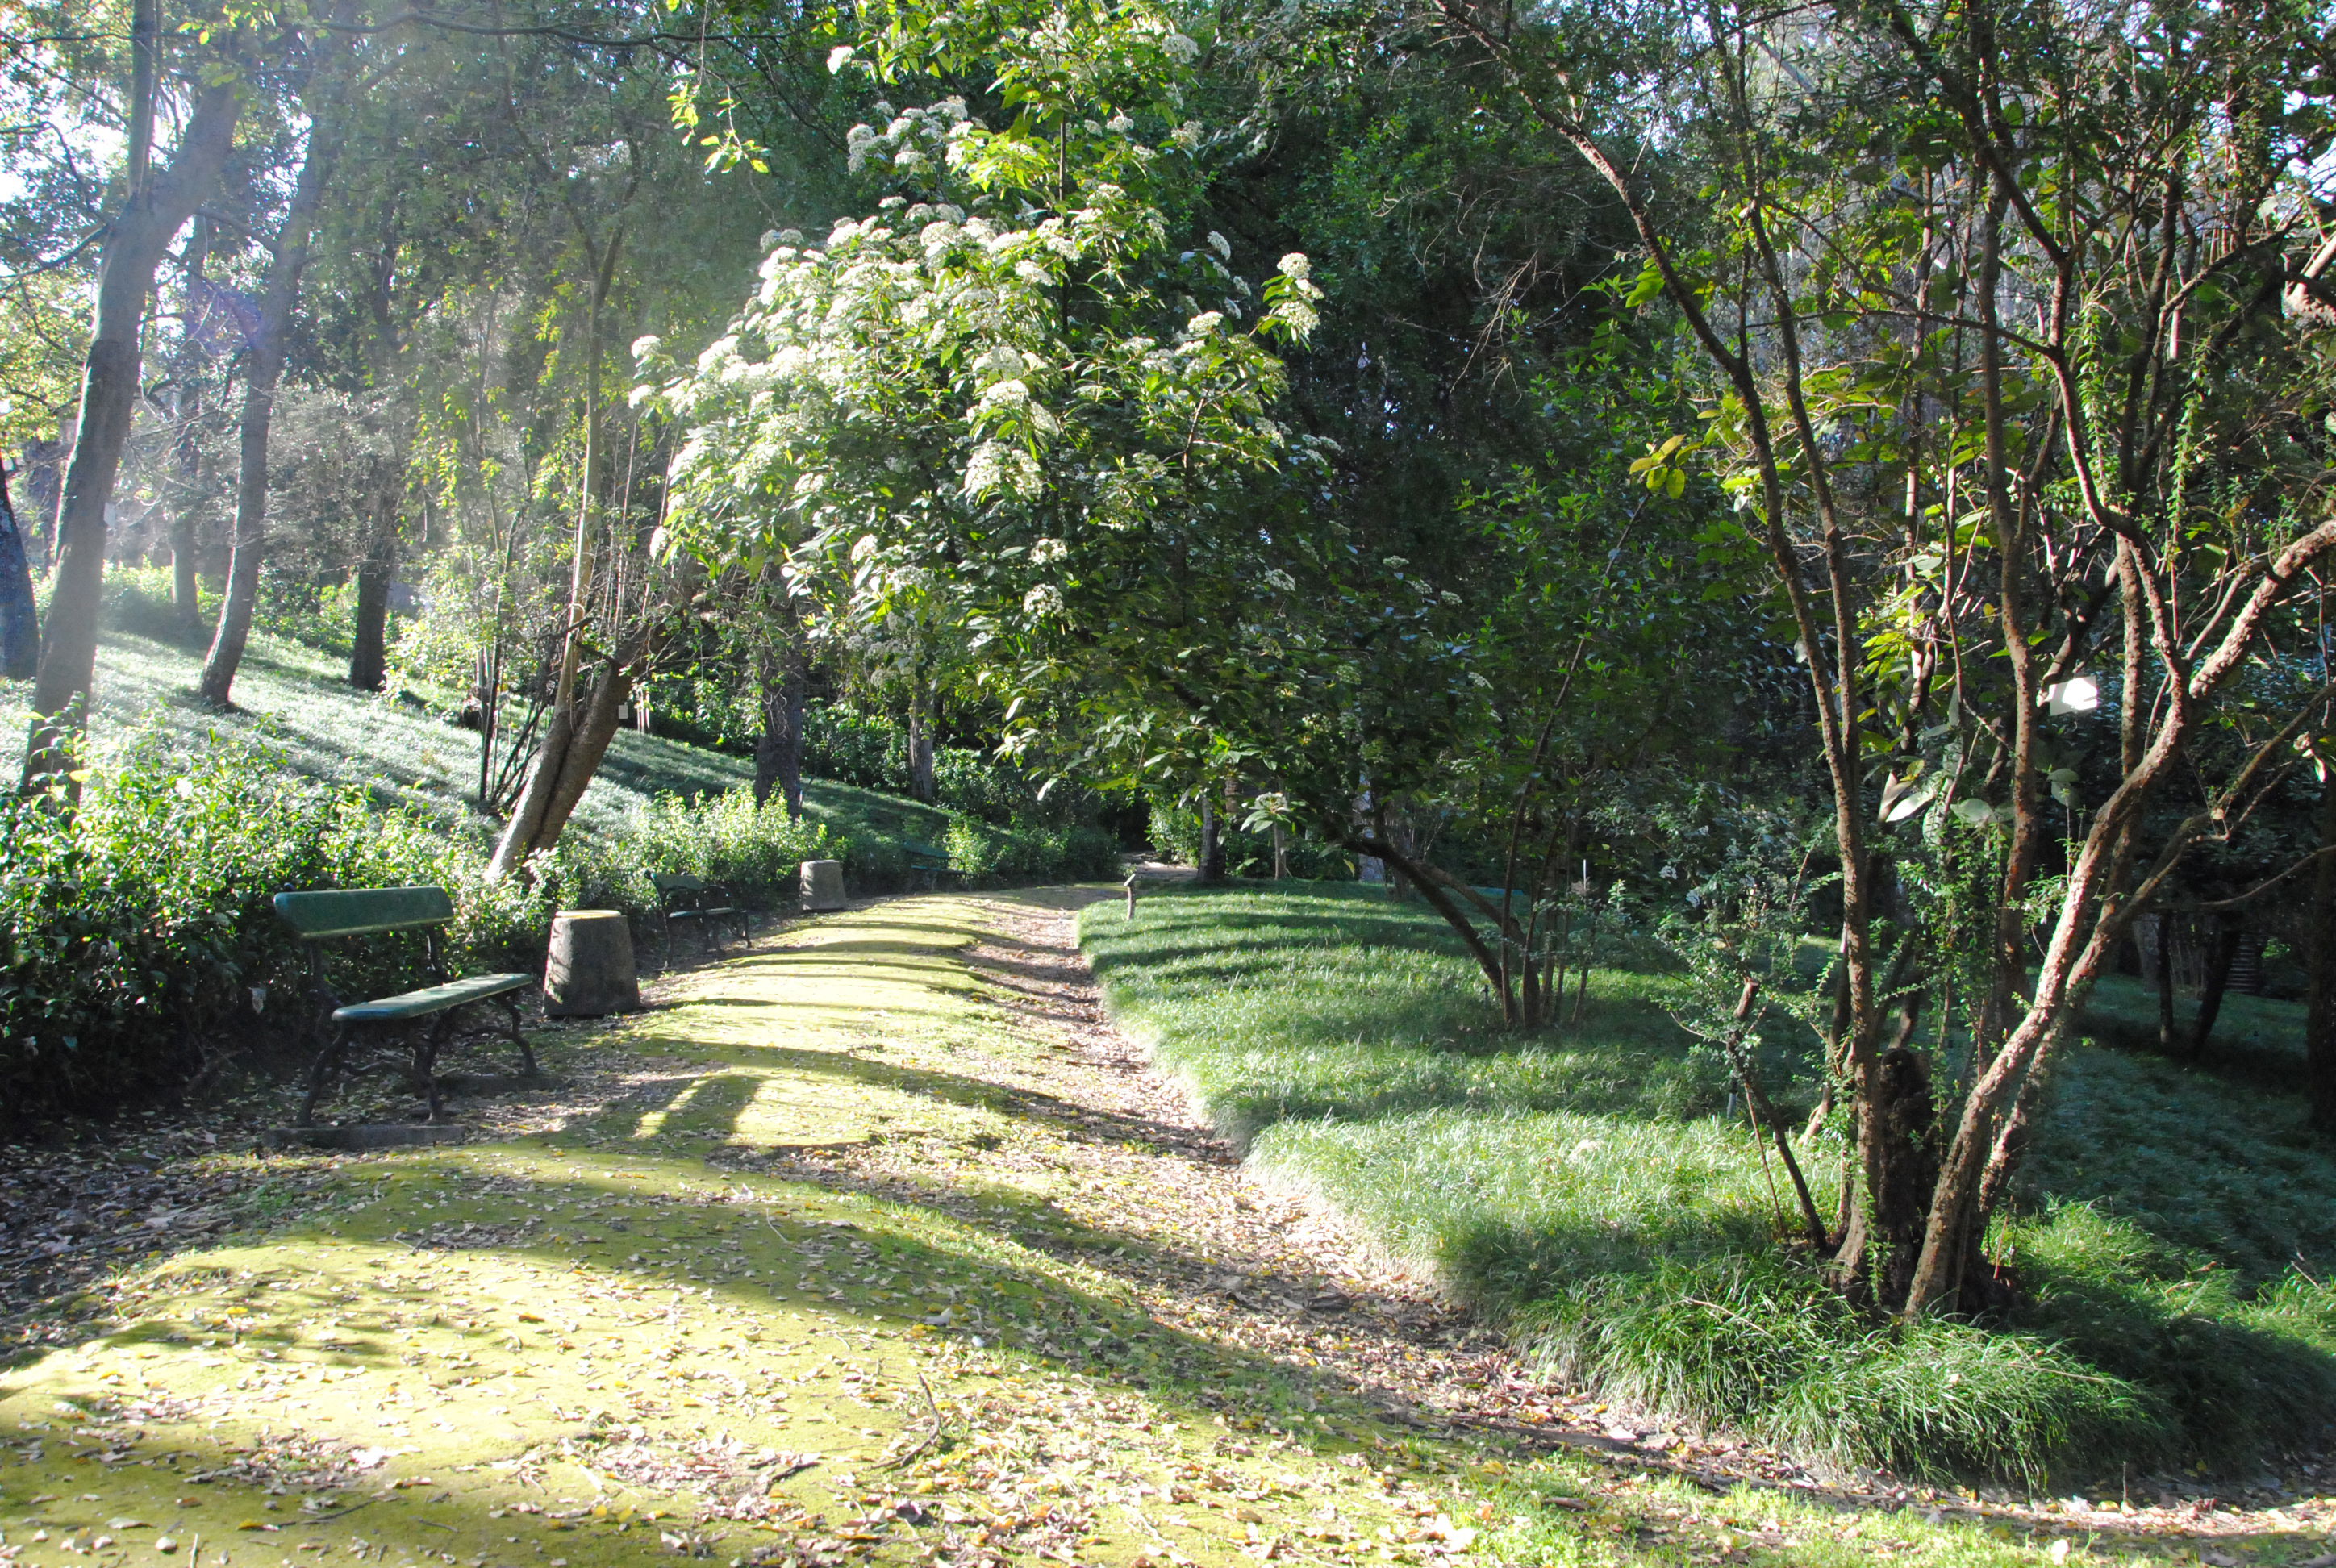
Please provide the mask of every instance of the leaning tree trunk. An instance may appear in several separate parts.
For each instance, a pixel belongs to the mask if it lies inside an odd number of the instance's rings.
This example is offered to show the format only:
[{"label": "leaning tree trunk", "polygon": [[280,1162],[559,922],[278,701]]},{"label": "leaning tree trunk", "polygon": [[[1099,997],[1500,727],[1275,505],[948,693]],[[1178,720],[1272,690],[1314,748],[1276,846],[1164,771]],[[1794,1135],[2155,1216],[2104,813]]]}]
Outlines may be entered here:
[{"label": "leaning tree trunk", "polygon": [[365,554],[355,575],[355,603],[349,673],[350,685],[361,690],[380,691],[385,684],[386,627],[390,592],[397,560],[398,495],[386,481],[376,488],[375,514]]},{"label": "leaning tree trunk", "polygon": [[803,814],[803,765],[807,676],[802,648],[792,640],[765,665],[763,680],[764,729],[755,747],[754,798],[758,805],[766,803],[775,790],[780,795],[790,821],[799,821]]},{"label": "leaning tree trunk", "polygon": [[594,581],[593,542],[605,466],[601,428],[601,321],[622,242],[621,231],[598,248],[587,314],[582,459],[567,615],[548,727],[487,868],[486,880],[492,883],[521,871],[532,856],[552,849],[611,741],[641,664],[655,649],[657,617],[645,603],[641,625],[602,664],[590,696],[584,696],[582,659],[589,594]]},{"label": "leaning tree trunk", "polygon": [[[84,365],[77,431],[60,510],[57,566],[36,677],[23,778],[26,792],[44,791],[64,779],[68,794],[92,677],[107,530],[106,519],[140,387],[140,332],[157,268],[171,239],[214,186],[229,149],[239,104],[238,83],[231,79],[207,87],[194,101],[172,165],[158,178],[134,178],[125,206],[111,224],[99,273],[95,319]],[[144,98],[139,117],[151,129],[151,42],[145,50]],[[133,176],[143,175],[144,151],[132,134]]]},{"label": "leaning tree trunk", "polygon": [[2306,1027],[2308,1085],[2312,1125],[2324,1133],[2336,1133],[2336,768],[2323,781],[2320,821],[2320,846],[2312,885],[2308,916],[2311,971]]},{"label": "leaning tree trunk", "polygon": [[23,534],[8,492],[5,468],[0,468],[0,676],[12,679],[31,678],[37,671],[39,646],[37,611],[29,561]]},{"label": "leaning tree trunk", "polygon": [[621,723],[620,716],[642,669],[656,651],[657,638],[649,629],[636,630],[618,650],[602,661],[586,700],[554,710],[550,728],[530,770],[520,798],[490,862],[488,880],[497,881],[521,868],[531,856],[552,850],[592,780]]},{"label": "leaning tree trunk", "polygon": [[[248,371],[240,428],[239,470],[231,555],[226,599],[198,687],[200,696],[215,706],[229,707],[254,615],[260,566],[267,544],[268,467],[274,402],[319,206],[339,148],[338,83],[330,81],[312,111],[307,147],[277,240]],[[320,53],[339,40],[336,34],[316,44]],[[321,59],[311,71],[332,71],[333,63]]]}]

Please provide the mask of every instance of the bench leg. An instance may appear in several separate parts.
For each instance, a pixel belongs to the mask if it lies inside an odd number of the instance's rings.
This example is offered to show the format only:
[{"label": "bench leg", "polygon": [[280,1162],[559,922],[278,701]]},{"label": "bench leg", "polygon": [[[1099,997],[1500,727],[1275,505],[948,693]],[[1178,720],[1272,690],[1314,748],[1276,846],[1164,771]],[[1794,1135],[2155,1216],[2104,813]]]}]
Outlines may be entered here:
[{"label": "bench leg", "polygon": [[307,1076],[306,1090],[296,1125],[304,1127],[313,1125],[316,1107],[330,1092],[338,1076],[338,1070],[348,1044],[348,1025],[336,1025],[330,1038],[311,1062]]},{"label": "bench leg", "polygon": [[452,1012],[440,1014],[431,1024],[415,1031],[414,1049],[414,1075],[427,1103],[427,1121],[433,1125],[443,1122],[443,1087],[435,1071],[435,1063],[443,1047],[451,1032]]},{"label": "bench leg", "polygon": [[515,993],[495,998],[505,1013],[509,1037],[519,1050],[525,1075],[530,1078],[540,1076],[540,1072],[530,1043],[521,1030],[518,1000]]}]

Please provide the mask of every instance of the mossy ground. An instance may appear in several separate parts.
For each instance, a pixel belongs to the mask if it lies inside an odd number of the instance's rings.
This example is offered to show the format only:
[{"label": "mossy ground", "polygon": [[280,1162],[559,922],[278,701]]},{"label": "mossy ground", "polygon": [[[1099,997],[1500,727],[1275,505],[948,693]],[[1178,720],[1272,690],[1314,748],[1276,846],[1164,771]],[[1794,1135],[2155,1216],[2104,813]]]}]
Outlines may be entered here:
[{"label": "mossy ground", "polygon": [[[1074,1217],[1033,1168],[1077,1181],[1070,1143],[1052,1166],[991,1156],[1055,1134],[987,1064],[1039,1059],[1061,1042],[964,953],[1001,904],[936,896],[825,920],[675,983],[657,1009],[612,1028],[573,1028],[542,1042],[555,1071],[627,1056],[635,1090],[537,1135],[359,1158],[266,1157],[274,1174],[227,1236],[156,1253],[84,1302],[90,1337],[0,1372],[0,1561],[23,1568],[152,1563],[235,1568],[341,1561],[571,1567],[701,1556],[725,1562],[1002,1563],[2029,1563],[2087,1556],[2084,1540],[1981,1519],[1833,1511],[1779,1490],[1715,1495],[1583,1456],[1405,1427],[1304,1353],[1275,1354],[1153,1311],[1123,1271],[1130,1238]],[[876,1140],[914,1147],[922,1202],[778,1175],[755,1164]],[[2320,1543],[2298,1528],[2217,1542],[2266,1562],[2308,1558]],[[1066,1128],[1103,1121],[1061,1106]]]}]

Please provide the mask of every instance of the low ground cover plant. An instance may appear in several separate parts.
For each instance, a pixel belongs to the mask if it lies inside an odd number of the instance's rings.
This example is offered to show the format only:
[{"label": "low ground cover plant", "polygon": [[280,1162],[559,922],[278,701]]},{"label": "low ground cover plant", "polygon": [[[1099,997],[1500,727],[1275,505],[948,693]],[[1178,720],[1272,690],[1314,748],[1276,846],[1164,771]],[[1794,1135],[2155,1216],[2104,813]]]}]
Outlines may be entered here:
[{"label": "low ground cover plant", "polygon": [[[1799,1247],[1785,1177],[1749,1131],[1728,1076],[1669,1018],[1680,976],[1601,968],[1580,1027],[1507,1032],[1488,1010],[1473,967],[1433,914],[1358,887],[1251,888],[1146,899],[1129,920],[1117,904],[1091,907],[1082,930],[1114,1010],[1269,1172],[1319,1193],[1398,1253],[1431,1265],[1557,1374],[1661,1414],[1747,1430],[1807,1453],[1930,1480],[1992,1476],[2035,1485],[2107,1464],[2244,1463],[2319,1430],[2336,1395],[2336,1298],[2321,1271],[2336,1255],[2336,1155],[2310,1134],[2296,1095],[2195,1074],[2147,1055],[2087,1045],[2066,1059],[2014,1212],[1990,1233],[1987,1251],[2019,1290],[2004,1320],[1982,1324],[1932,1317],[1909,1328],[1863,1315],[1824,1281]],[[1822,1135],[1801,1145],[1813,1182],[1832,1193],[1843,1153]],[[1805,1117],[1815,1090],[1767,1063],[1779,1104]]]}]

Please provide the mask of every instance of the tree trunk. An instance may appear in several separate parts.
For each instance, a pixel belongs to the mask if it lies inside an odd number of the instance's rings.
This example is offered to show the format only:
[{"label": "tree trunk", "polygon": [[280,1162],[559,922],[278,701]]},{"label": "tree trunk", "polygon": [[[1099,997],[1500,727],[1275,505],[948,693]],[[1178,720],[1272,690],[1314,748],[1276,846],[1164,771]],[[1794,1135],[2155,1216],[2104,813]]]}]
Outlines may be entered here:
[{"label": "tree trunk", "polygon": [[1200,819],[1199,881],[1207,884],[1222,883],[1225,879],[1225,854],[1219,818],[1212,792],[1204,788],[1200,800]]},{"label": "tree trunk", "polygon": [[2336,769],[2331,769],[2322,784],[2320,822],[2320,851],[2314,871],[2308,912],[2311,972],[2306,1024],[2308,1085],[2312,1125],[2323,1133],[2336,1133]]},{"label": "tree trunk", "polygon": [[1894,1046],[1880,1053],[1878,1080],[1869,1113],[1878,1124],[1879,1162],[1879,1181],[1869,1174],[1836,1254],[1835,1270],[1857,1298],[1887,1309],[1903,1302],[1915,1273],[1925,1221],[1932,1198],[1939,1167],[1932,1135],[1935,1108],[1928,1067],[1920,1053]]},{"label": "tree trunk", "polygon": [[2203,1057],[2214,1027],[2244,935],[2241,920],[2233,914],[2214,918],[2211,940],[2206,944],[2200,1005],[2189,1039],[2189,1054],[2194,1060]]},{"label": "tree trunk", "polygon": [[386,482],[375,493],[376,512],[365,556],[355,574],[355,604],[349,674],[350,684],[361,690],[380,691],[385,684],[385,638],[390,591],[397,561],[398,496]]},{"label": "tree trunk", "polygon": [[2158,1029],[2160,1048],[2169,1054],[2175,1050],[2178,1041],[2175,998],[2175,924],[2170,913],[2162,912],[2156,917],[2156,936],[2153,969],[2158,1007]]},{"label": "tree trunk", "polygon": [[548,727],[484,876],[491,884],[519,871],[531,855],[552,849],[615,734],[620,710],[637,673],[635,662],[652,650],[651,619],[645,608],[642,626],[607,660],[591,699],[579,709],[579,697],[588,594],[593,580],[594,505],[604,460],[600,437],[601,318],[622,244],[621,229],[598,248],[587,317],[584,407],[584,447],[571,558],[571,583]]},{"label": "tree trunk", "polygon": [[801,647],[791,639],[765,666],[763,685],[764,729],[756,745],[754,792],[758,805],[767,803],[774,790],[779,792],[790,821],[799,821],[803,814],[803,721],[807,684],[805,665]]},{"label": "tree trunk", "polygon": [[549,731],[532,763],[520,797],[489,865],[488,881],[498,881],[521,868],[530,856],[552,850],[589,786],[620,724],[620,715],[640,671],[655,650],[656,639],[647,630],[638,630],[603,661],[589,696],[582,705],[563,705],[553,711]]},{"label": "tree trunk", "polygon": [[214,186],[229,148],[238,108],[238,82],[229,79],[207,87],[193,102],[174,161],[161,177],[135,180],[122,209],[112,220],[101,263],[92,336],[86,354],[75,439],[60,510],[58,560],[35,683],[22,784],[27,792],[44,791],[63,779],[68,794],[92,677],[110,505],[140,384],[140,332],[157,268],[170,242]]},{"label": "tree trunk", "polygon": [[199,330],[205,305],[206,264],[215,226],[209,218],[196,218],[185,256],[186,318],[175,376],[177,386],[174,413],[178,426],[178,487],[171,509],[170,539],[173,576],[173,609],[181,633],[190,638],[199,630],[200,617],[198,581],[199,518],[204,502],[199,423],[201,416],[204,350]]},{"label": "tree trunk", "polygon": [[[299,173],[277,240],[257,336],[249,358],[240,426],[239,472],[227,594],[197,690],[213,706],[228,708],[254,615],[260,564],[267,546],[268,467],[274,402],[318,210],[339,148],[338,78],[326,75],[323,92],[311,98],[309,137]],[[311,80],[336,71],[340,34],[326,34],[312,44],[319,57],[311,69]]]},{"label": "tree trunk", "polygon": [[909,765],[911,797],[930,804],[937,799],[931,696],[919,677],[911,696],[908,728]]},{"label": "tree trunk", "polygon": [[37,609],[25,542],[8,491],[5,467],[0,467],[0,676],[9,679],[30,679],[37,671],[39,647]]}]

